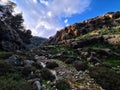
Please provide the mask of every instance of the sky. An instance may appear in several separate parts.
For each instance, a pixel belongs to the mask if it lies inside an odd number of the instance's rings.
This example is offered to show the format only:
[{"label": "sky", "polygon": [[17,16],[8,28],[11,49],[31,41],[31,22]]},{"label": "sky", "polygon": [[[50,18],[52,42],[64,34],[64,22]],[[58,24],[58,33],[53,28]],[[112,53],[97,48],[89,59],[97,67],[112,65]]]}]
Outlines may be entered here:
[{"label": "sky", "polygon": [[[35,36],[38,36],[47,38],[51,36],[55,35],[55,33],[59,30],[60,30],[65,27],[78,22],[81,22],[88,19],[102,15],[108,12],[112,12],[119,11],[120,9],[120,0],[10,0],[17,4],[17,6],[15,10],[18,13],[22,12],[24,17],[25,23],[26,28],[28,28],[32,30],[32,34]],[[0,0],[2,2],[6,2],[9,0]]]}]

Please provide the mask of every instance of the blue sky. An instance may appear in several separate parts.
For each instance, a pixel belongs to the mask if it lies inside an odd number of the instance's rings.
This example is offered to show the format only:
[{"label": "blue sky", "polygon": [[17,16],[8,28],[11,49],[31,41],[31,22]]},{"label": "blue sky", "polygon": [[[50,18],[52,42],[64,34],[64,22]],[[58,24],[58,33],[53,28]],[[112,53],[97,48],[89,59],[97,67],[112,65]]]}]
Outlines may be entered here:
[{"label": "blue sky", "polygon": [[[48,37],[47,38],[54,35],[56,32],[57,31],[65,27],[66,26],[79,22],[81,22],[84,20],[92,18],[97,16],[102,15],[108,12],[115,11],[119,11],[120,9],[120,0],[10,0],[13,1],[17,4],[17,8],[15,10],[17,13],[22,12],[25,20],[25,24],[26,28],[30,28],[32,30],[32,34],[36,36],[44,37]],[[9,0],[0,0],[2,2],[6,2]]]}]

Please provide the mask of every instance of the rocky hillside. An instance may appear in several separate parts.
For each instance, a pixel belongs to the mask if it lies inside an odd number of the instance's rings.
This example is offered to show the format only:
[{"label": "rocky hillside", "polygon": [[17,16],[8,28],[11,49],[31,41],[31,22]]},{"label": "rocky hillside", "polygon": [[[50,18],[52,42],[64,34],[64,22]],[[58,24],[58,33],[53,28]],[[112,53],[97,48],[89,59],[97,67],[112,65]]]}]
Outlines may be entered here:
[{"label": "rocky hillside", "polygon": [[[10,13],[8,6],[1,5],[0,8],[0,65],[0,90],[120,90],[120,27],[119,22],[120,24],[119,16],[120,18],[120,12],[115,12],[108,13],[102,16],[98,17],[79,23],[72,25],[58,32],[55,36],[50,38],[47,44],[44,44],[43,42],[45,39],[37,37],[31,37],[31,30],[24,31],[26,30],[20,25],[23,21],[21,14],[15,16]],[[34,46],[38,46],[41,41],[43,44],[38,47],[34,48]],[[30,48],[29,50],[25,50],[26,44],[30,44],[26,46]],[[4,15],[4,11],[8,10]],[[10,6],[13,5],[11,2]]]},{"label": "rocky hillside", "polygon": [[81,35],[82,35],[86,34],[95,30],[101,29],[106,27],[106,28],[110,27],[109,28],[117,26],[120,24],[120,13],[119,11],[117,12],[110,12],[101,16],[96,17],[88,20],[86,20],[80,23],[76,23],[65,28],[57,32],[55,36],[51,37],[50,38],[48,42],[51,44],[64,43],[66,40],[75,38]]}]

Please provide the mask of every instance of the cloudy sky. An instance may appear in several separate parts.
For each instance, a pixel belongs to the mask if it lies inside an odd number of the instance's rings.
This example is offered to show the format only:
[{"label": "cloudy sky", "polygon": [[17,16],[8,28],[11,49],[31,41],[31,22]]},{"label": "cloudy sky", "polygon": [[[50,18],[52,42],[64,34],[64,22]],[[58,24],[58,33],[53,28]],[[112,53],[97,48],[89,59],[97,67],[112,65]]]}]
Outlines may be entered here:
[{"label": "cloudy sky", "polygon": [[[66,26],[70,25],[74,23],[83,21],[84,20],[98,16],[103,14],[107,12],[113,11],[117,11],[120,10],[120,0],[10,0],[13,1],[17,4],[16,12],[22,12],[25,20],[26,27],[31,29],[33,35],[43,37],[47,37],[47,38],[55,34],[56,32],[57,31],[65,27]],[[9,0],[0,0],[1,1],[5,2]]]}]

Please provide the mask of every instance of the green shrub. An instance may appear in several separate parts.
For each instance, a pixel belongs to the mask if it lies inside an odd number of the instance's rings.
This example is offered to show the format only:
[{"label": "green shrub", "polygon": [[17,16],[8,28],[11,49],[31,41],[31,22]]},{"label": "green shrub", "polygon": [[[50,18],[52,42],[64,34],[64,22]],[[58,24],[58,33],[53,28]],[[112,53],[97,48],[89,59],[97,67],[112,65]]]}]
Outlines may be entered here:
[{"label": "green shrub", "polygon": [[46,67],[50,69],[53,69],[59,66],[56,62],[52,61],[54,62],[48,62],[46,63]]},{"label": "green shrub", "polygon": [[35,90],[30,83],[29,84],[26,80],[20,79],[22,80],[14,80],[14,78],[7,78],[7,80],[4,76],[4,78],[0,78],[0,90]]},{"label": "green shrub", "polygon": [[7,73],[13,72],[14,71],[14,67],[9,63],[4,60],[0,60],[0,76],[5,75]]},{"label": "green shrub", "polygon": [[40,64],[42,63],[35,63],[32,65],[38,69],[42,69],[44,67]]},{"label": "green shrub", "polygon": [[97,83],[101,85],[105,90],[120,90],[120,74],[117,73],[113,70],[105,66],[97,66],[93,68],[90,68],[89,72],[90,70],[90,73],[89,73],[91,77],[95,79]]},{"label": "green shrub", "polygon": [[71,90],[71,87],[69,83],[64,80],[58,80],[55,85],[58,90]]},{"label": "green shrub", "polygon": [[67,64],[71,64],[76,60],[69,58],[65,60],[65,63]]},{"label": "green shrub", "polygon": [[11,57],[13,53],[10,52],[0,51],[0,59],[6,59],[10,57],[10,55]]},{"label": "green shrub", "polygon": [[73,65],[76,69],[78,71],[83,70],[81,71],[86,71],[84,70],[88,69],[88,67],[87,63],[80,61],[75,61],[73,64]]},{"label": "green shrub", "polygon": [[115,67],[120,66],[120,60],[103,60],[103,63],[108,65],[115,66]]},{"label": "green shrub", "polygon": [[41,70],[41,75],[42,79],[43,79],[47,81],[50,81],[48,80],[52,81],[56,78],[55,77],[48,69],[44,68]]},{"label": "green shrub", "polygon": [[34,72],[36,68],[32,66],[25,66],[23,70],[22,69],[22,73],[24,76],[28,76],[33,70]]}]

